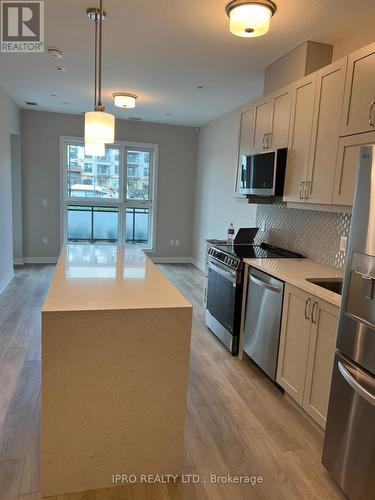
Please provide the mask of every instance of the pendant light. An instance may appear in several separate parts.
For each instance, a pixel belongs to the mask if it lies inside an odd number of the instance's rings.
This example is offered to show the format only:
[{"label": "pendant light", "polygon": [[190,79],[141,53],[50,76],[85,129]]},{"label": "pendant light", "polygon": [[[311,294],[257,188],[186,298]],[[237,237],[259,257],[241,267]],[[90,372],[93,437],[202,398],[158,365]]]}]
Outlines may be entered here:
[{"label": "pendant light", "polygon": [[110,144],[114,142],[115,136],[115,116],[105,112],[105,108],[102,102],[102,24],[105,18],[105,13],[103,9],[103,0],[100,0],[100,4],[99,9],[95,8],[91,8],[87,10],[87,14],[90,19],[94,20],[95,24],[95,88],[94,92],[95,110],[90,112],[85,113],[85,150],[86,154],[98,156],[104,156],[105,152],[105,144]]},{"label": "pendant light", "polygon": [[234,0],[226,6],[226,12],[230,19],[230,30],[232,34],[241,37],[257,37],[263,35],[269,31],[271,18],[275,13],[277,8],[275,4],[270,0],[249,1],[245,0]]}]

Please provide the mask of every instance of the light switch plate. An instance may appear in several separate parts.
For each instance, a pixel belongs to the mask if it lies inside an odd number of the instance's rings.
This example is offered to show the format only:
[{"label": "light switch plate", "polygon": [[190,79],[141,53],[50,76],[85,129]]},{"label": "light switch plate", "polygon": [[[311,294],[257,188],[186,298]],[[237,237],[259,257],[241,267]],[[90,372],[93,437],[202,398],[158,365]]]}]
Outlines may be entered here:
[{"label": "light switch plate", "polygon": [[346,236],[342,236],[340,240],[340,251],[342,252],[346,252],[347,248],[347,242],[348,238]]}]

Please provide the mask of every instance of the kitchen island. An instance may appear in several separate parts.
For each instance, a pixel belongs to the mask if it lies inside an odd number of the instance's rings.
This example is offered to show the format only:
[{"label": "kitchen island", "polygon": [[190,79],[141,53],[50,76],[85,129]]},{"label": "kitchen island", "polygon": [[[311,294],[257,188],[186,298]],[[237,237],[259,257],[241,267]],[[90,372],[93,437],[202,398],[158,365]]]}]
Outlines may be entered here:
[{"label": "kitchen island", "polygon": [[114,485],[113,476],[117,474],[140,477],[141,474],[181,474],[192,313],[192,307],[155,266],[141,250],[111,245],[69,245],[63,248],[42,311],[41,459],[41,497],[106,488]]}]

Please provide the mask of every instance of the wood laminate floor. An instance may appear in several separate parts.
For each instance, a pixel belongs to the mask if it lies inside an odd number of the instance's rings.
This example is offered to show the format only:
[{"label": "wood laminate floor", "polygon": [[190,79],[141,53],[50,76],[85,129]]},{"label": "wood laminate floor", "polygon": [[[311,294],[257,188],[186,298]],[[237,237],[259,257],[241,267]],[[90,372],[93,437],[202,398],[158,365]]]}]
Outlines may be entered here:
[{"label": "wood laminate floor", "polygon": [[[204,326],[204,313],[202,305],[203,282],[201,273],[191,265],[160,265],[161,269],[194,306],[193,328],[183,473],[199,475],[202,482],[185,484],[134,485],[50,498],[54,500],[233,500],[250,499],[279,500],[304,499],[308,500],[343,499],[342,495],[331,481],[320,462],[322,434],[284,398],[282,392],[264,376],[260,370],[249,362],[234,358]],[[53,266],[26,266],[17,270],[15,279],[0,297],[0,500],[39,500],[39,396],[40,374],[40,310],[53,270]],[[261,482],[253,486],[246,484],[219,484],[210,482],[210,474],[223,476],[223,482],[228,475],[261,477]]]}]

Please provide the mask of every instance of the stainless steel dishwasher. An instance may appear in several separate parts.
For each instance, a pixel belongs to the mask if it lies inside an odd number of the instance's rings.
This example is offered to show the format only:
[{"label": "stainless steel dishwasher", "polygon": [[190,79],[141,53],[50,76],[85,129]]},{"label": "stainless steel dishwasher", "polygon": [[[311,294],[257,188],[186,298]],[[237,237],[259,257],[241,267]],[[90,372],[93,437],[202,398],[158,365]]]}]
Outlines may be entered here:
[{"label": "stainless steel dishwasher", "polygon": [[284,282],[278,280],[265,273],[250,267],[248,279],[247,301],[244,325],[243,338],[243,347],[244,351],[272,380],[276,381],[276,374],[279,344],[283,300]]}]

